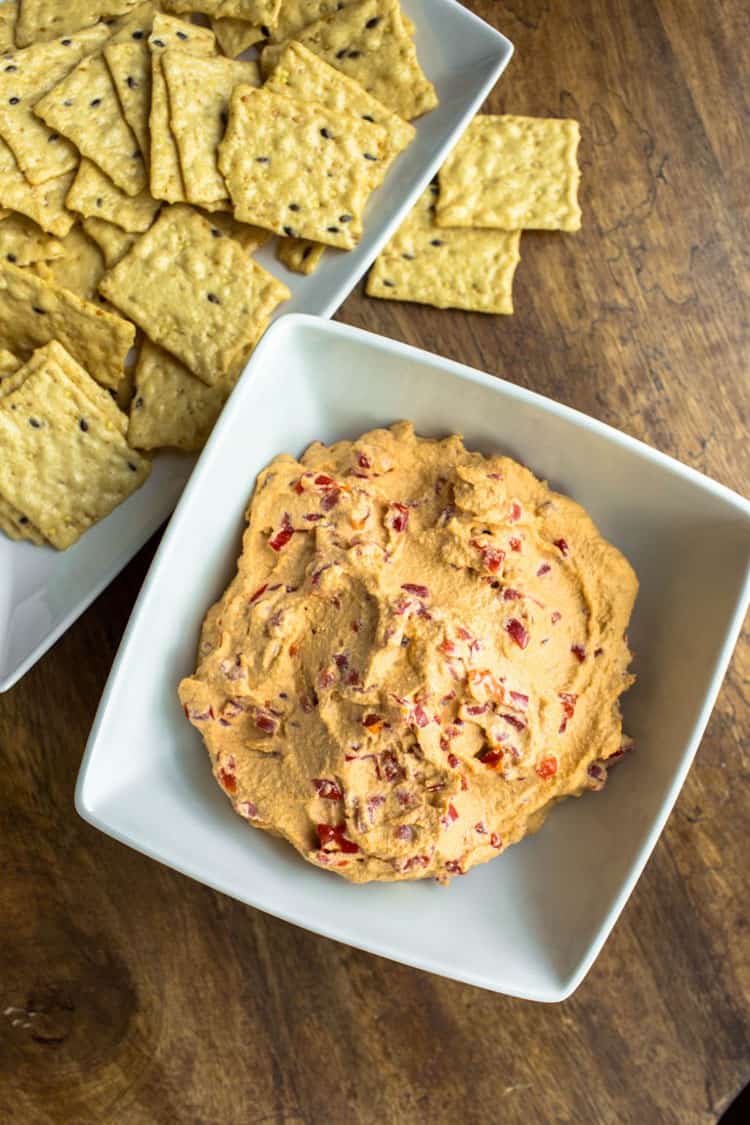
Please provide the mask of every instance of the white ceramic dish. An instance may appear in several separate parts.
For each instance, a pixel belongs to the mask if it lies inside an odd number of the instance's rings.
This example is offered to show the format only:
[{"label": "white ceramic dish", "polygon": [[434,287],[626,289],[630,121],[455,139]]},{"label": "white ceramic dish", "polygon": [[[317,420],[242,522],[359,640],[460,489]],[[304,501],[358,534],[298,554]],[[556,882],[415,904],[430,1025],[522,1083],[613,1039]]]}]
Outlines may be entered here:
[{"label": "white ceramic dish", "polygon": [[[352,289],[444,159],[507,65],[513,50],[508,40],[453,0],[402,0],[403,8],[417,26],[416,43],[421,64],[437,88],[440,107],[416,122],[417,138],[393,166],[383,186],[373,195],[366,214],[365,233],[359,248],[349,253],[329,251],[318,270],[308,278],[291,273],[278,263],[270,246],[258,253],[258,260],[288,284],[293,297],[279,308],[278,315],[301,312],[329,318]],[[65,554],[12,542],[0,533],[0,691],[10,688],[84,610],[170,514],[193,466],[195,458],[170,454],[158,456],[152,476],[143,488]]]},{"label": "white ceramic dish", "polygon": [[[575,989],[592,963],[626,901],[671,810],[707,722],[750,598],[750,504],[712,481],[596,421],[507,383],[435,356],[345,326],[297,316],[279,320],[262,342],[180,501],[139,598],[103,697],[78,780],[76,803],[81,816],[126,844],[253,906],[322,934],[400,961],[494,990],[537,1000],[561,1000]],[[192,670],[201,619],[234,572],[246,505],[257,471],[279,452],[300,453],[312,439],[332,442],[402,418],[414,420],[419,433],[438,436],[461,430],[470,448],[513,455],[586,506],[603,531],[632,560],[642,582],[631,634],[639,682],[625,697],[626,726],[638,749],[616,769],[604,790],[560,805],[539,834],[443,889],[432,883],[354,887],[307,864],[287,845],[251,828],[235,814],[213,780],[201,740],[183,717],[174,689],[181,676]]]}]

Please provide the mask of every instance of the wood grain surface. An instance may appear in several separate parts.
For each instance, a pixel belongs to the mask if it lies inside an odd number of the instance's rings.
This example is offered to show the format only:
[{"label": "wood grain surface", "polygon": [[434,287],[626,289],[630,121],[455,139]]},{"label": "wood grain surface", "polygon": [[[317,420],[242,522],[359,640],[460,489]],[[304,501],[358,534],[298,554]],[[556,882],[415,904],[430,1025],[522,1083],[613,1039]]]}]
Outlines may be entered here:
[{"label": "wood grain surface", "polygon": [[[750,826],[750,648],[744,636],[681,798],[649,865],[602,955],[577,993],[561,1006],[537,1006],[454,984],[332,943],[255,912],[129,851],[81,822],[73,810],[73,790],[80,757],[109,668],[155,546],[152,542],[26,678],[0,702],[0,1121],[15,1124],[324,1125],[386,1123],[713,1123],[750,1076],[750,949],[747,899]],[[524,234],[513,317],[485,317],[368,300],[358,290],[341,309],[340,318],[495,372],[611,423],[744,493],[750,491],[747,252],[750,241],[748,118],[750,18],[743,0],[478,0],[470,6],[514,40],[517,54],[487,105],[492,112],[575,116],[581,120],[584,228],[579,235]]]}]

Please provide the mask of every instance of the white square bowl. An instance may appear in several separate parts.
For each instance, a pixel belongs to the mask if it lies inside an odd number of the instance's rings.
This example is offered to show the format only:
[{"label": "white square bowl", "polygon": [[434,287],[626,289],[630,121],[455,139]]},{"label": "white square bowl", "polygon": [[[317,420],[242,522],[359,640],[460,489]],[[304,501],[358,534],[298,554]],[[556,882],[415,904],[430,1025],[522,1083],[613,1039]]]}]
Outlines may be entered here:
[{"label": "white square bowl", "polygon": [[[416,122],[417,138],[395,162],[382,186],[374,193],[367,207],[364,235],[357,249],[348,253],[328,250],[315,273],[307,278],[288,271],[276,261],[273,245],[265,246],[256,256],[261,263],[290,287],[291,299],[278,307],[277,315],[302,312],[329,318],[353,288],[434,174],[506,67],[513,50],[511,42],[453,0],[402,0],[402,7],[415,23],[417,52],[422,66],[436,88],[441,104]],[[194,457],[163,452],[156,458],[152,475],[143,487],[65,553],[11,541],[0,533],[0,692],[11,687],[82,612],[168,517],[194,465]]]},{"label": "white square bowl", "polygon": [[[246,376],[217,426],[170,523],[135,608],[101,703],[80,772],[75,800],[81,816],[122,842],[253,906],[319,933],[408,964],[511,995],[547,1001],[562,1000],[577,987],[596,956],[639,876],[675,801],[711,711],[750,598],[750,503],[699,474],[597,421],[508,383],[436,356],[345,326],[295,315],[276,322],[253,356]],[[290,846],[250,827],[236,815],[213,780],[201,739],[185,720],[175,695],[178,680],[193,669],[201,618],[233,576],[248,498],[257,472],[279,452],[298,454],[313,440],[333,441],[408,418],[424,436],[463,432],[468,448],[511,454],[587,507],[603,533],[627,555],[642,580],[631,632],[638,683],[624,698],[625,724],[638,749],[616,769],[604,790],[560,805],[540,833],[443,889],[432,883],[353,886],[302,861]]]}]

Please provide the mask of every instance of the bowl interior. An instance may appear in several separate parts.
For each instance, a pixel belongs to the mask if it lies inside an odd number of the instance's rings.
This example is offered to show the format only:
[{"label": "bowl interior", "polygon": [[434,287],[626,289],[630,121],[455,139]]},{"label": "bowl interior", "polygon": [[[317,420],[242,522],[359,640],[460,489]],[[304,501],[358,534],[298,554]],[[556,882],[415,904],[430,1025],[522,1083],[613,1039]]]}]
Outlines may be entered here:
[{"label": "bowl interior", "polygon": [[[560,999],[575,987],[597,953],[656,841],[700,738],[747,605],[750,550],[750,508],[739,497],[618,433],[530,393],[426,353],[337,324],[290,316],[279,321],[264,339],[188,485],[144,587],[104,697],[79,778],[77,801],[82,815],[128,844],[251,904],[319,932],[399,960],[500,991],[537,999]],[[193,668],[196,640],[203,615],[233,574],[247,502],[256,472],[280,451],[299,454],[311,440],[335,441],[407,417],[426,436],[462,432],[469,448],[510,454],[585,505],[602,530],[631,560],[642,583],[631,631],[638,683],[624,699],[625,724],[638,749],[617,767],[604,790],[558,806],[539,834],[444,889],[431,884],[351,886],[302,862],[290,848],[247,827],[232,811],[210,775],[200,739],[184,721],[174,693],[178,679]]]}]

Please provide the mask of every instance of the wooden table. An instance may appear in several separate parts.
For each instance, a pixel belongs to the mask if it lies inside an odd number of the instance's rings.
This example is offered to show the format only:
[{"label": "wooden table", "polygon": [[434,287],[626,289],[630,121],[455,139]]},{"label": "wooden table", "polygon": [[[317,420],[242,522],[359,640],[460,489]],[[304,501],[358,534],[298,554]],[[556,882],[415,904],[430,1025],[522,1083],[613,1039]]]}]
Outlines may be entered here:
[{"label": "wooden table", "polygon": [[[557,1007],[520,1002],[438,979],[332,943],[255,912],[133,853],[83,824],[73,811],[73,787],[82,751],[111,662],[154,549],[153,541],[35,669],[0,701],[0,907],[0,1121],[16,1124],[335,1125],[339,1123],[574,1122],[579,1125],[713,1122],[750,1075],[750,945],[748,933],[750,646],[741,644],[686,786],[646,872],[595,967],[574,997]],[[516,56],[487,105],[491,111],[576,116],[582,124],[584,230],[578,235],[524,234],[513,317],[485,317],[368,300],[357,291],[342,308],[341,319],[496,372],[611,423],[743,492],[750,482],[747,274],[741,251],[750,236],[746,99],[750,32],[742,0],[568,0],[479,0],[471,6],[515,41]]]}]

